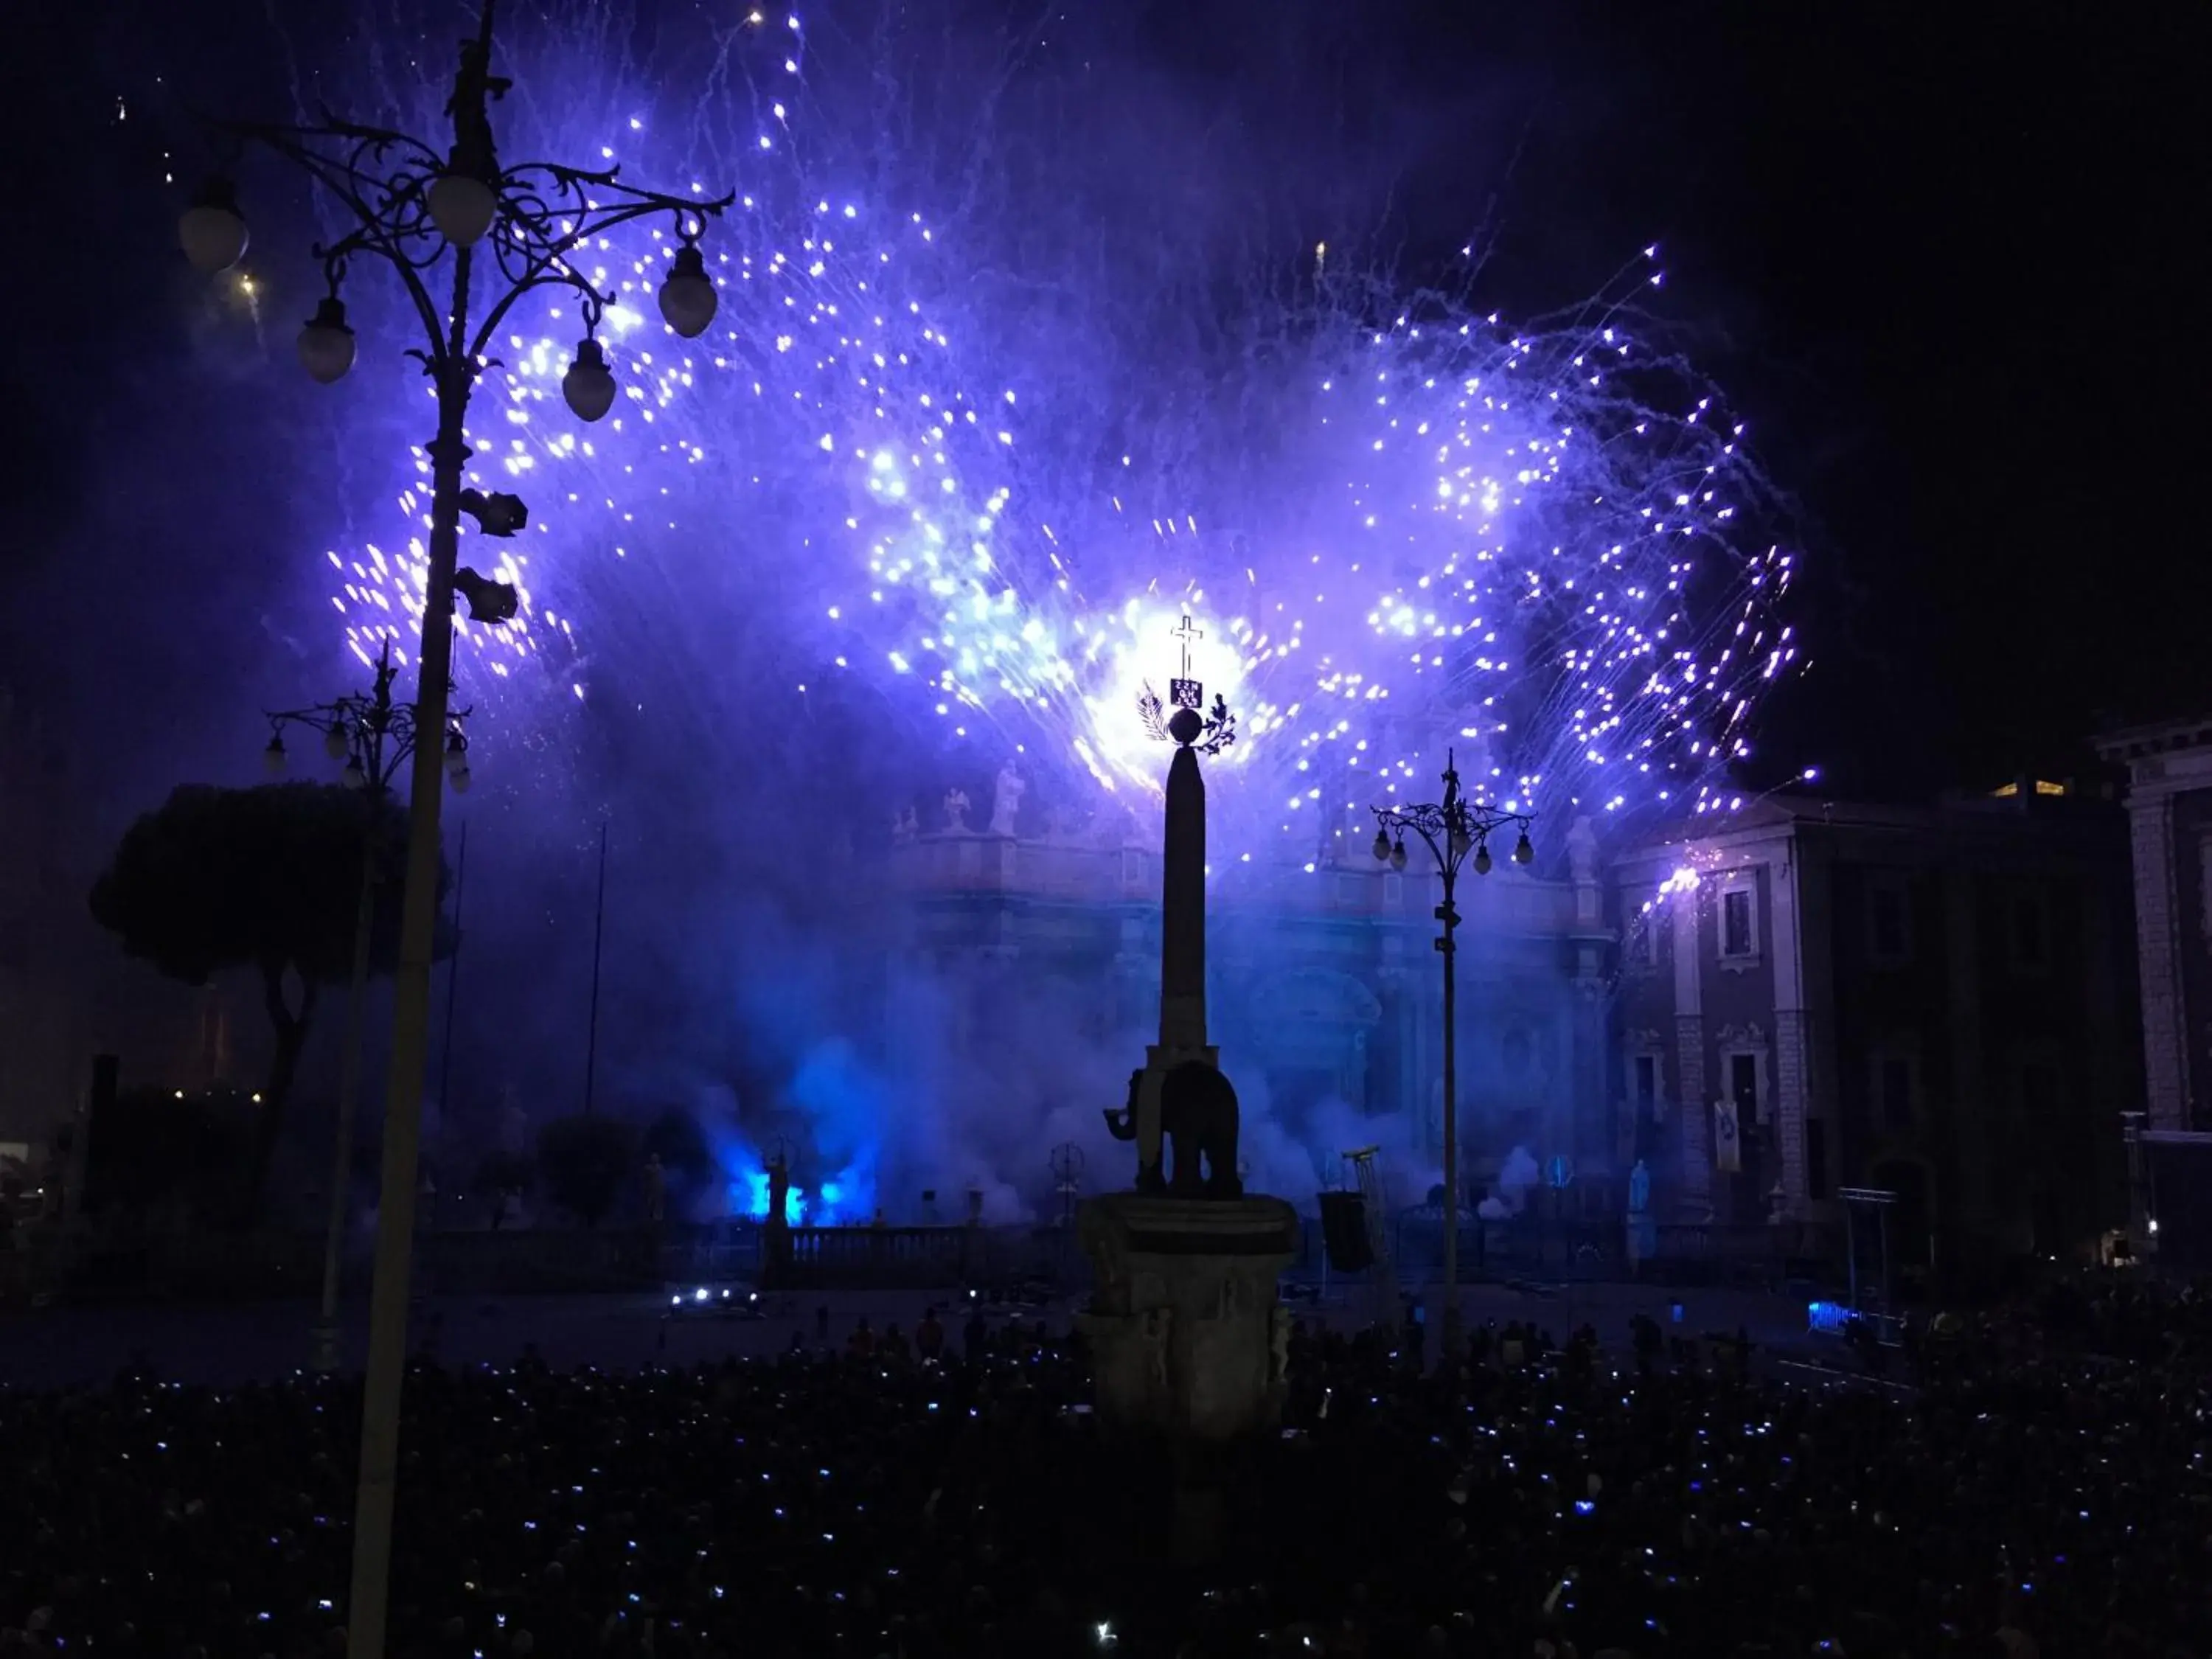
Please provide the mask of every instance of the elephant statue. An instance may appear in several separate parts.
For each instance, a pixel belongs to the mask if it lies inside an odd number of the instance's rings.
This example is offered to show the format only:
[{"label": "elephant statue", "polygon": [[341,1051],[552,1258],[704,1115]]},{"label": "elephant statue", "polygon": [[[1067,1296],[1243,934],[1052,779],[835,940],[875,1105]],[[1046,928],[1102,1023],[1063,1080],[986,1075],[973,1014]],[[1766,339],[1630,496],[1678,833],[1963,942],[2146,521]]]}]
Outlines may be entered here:
[{"label": "elephant statue", "polygon": [[[1160,1131],[1174,1146],[1173,1176],[1165,1187],[1176,1196],[1231,1199],[1243,1196],[1237,1171],[1238,1106],[1234,1088],[1217,1067],[1193,1060],[1170,1069],[1160,1082]],[[1141,1067],[1131,1073],[1127,1104],[1120,1112],[1106,1111],[1107,1127],[1117,1140],[1134,1140],[1138,1134],[1139,1100],[1146,1072]],[[1139,1169],[1139,1190],[1157,1190],[1160,1179],[1158,1169]]]}]

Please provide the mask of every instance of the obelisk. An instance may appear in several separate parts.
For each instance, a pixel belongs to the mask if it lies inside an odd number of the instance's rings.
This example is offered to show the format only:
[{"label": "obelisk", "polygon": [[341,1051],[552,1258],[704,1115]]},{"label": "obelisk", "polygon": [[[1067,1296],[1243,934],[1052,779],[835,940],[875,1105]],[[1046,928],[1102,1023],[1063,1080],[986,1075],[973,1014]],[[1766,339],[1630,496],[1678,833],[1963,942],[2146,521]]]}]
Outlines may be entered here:
[{"label": "obelisk", "polygon": [[[1106,1114],[1115,1137],[1137,1142],[1136,1189],[1088,1200],[1079,1212],[1079,1232],[1094,1268],[1094,1293],[1079,1322],[1093,1346],[1099,1419],[1106,1426],[1176,1447],[1179,1467],[1176,1531],[1196,1555],[1215,1528],[1190,1520],[1218,1508],[1218,1483],[1191,1476],[1193,1454],[1267,1433],[1280,1418],[1286,1316],[1279,1301],[1277,1277],[1297,1250],[1296,1212],[1279,1198],[1243,1194],[1236,1169],[1237,1102],[1207,1036],[1206,999],[1206,831],[1200,756],[1217,754],[1235,740],[1235,719],[1218,696],[1208,707],[1188,665],[1188,641],[1197,635],[1187,617],[1176,635],[1185,644],[1183,673],[1170,683],[1171,714],[1148,691],[1139,703],[1147,731],[1175,744],[1166,787],[1163,860],[1162,971],[1158,1041],[1147,1046],[1145,1067],[1132,1074],[1126,1110]],[[1173,1187],[1164,1179],[1163,1138],[1173,1140]]]},{"label": "obelisk", "polygon": [[1196,712],[1184,708],[1170,722],[1178,741],[1166,783],[1163,869],[1162,985],[1158,1048],[1191,1054],[1207,1050],[1206,1006],[1206,794],[1197,757],[1183,733],[1200,724]]},{"label": "obelisk", "polygon": [[1184,705],[1167,723],[1176,744],[1166,783],[1163,856],[1161,981],[1158,1041],[1147,1047],[1146,1072],[1138,1102],[1139,1190],[1164,1190],[1161,1103],[1164,1079],[1176,1066],[1194,1061],[1218,1068],[1218,1052],[1207,1041],[1206,1000],[1206,801],[1204,784],[1193,743],[1206,728],[1197,709]]},{"label": "obelisk", "polygon": [[1162,969],[1158,1040],[1146,1047],[1146,1065],[1134,1079],[1126,1121],[1113,1127],[1117,1138],[1135,1139],[1138,1150],[1137,1191],[1153,1194],[1164,1191],[1163,1105],[1167,1078],[1179,1067],[1198,1064],[1218,1073],[1218,1053],[1207,1041],[1206,1007],[1206,796],[1198,754],[1218,754],[1236,741],[1236,720],[1219,696],[1210,715],[1203,712],[1204,688],[1191,672],[1190,642],[1203,635],[1187,614],[1173,634],[1182,646],[1182,672],[1170,682],[1170,715],[1163,720],[1162,704],[1148,687],[1139,700],[1139,713],[1151,735],[1176,744],[1166,786],[1162,869]]}]

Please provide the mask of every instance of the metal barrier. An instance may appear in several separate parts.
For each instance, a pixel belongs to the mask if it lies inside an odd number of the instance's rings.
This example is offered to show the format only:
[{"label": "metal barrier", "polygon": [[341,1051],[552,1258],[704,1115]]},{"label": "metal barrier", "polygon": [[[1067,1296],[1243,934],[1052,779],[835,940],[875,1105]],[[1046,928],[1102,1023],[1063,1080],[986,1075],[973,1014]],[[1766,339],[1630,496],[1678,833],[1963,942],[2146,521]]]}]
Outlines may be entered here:
[{"label": "metal barrier", "polygon": [[988,1273],[988,1253],[984,1230],[957,1226],[933,1228],[804,1227],[764,1231],[763,1283],[778,1290],[891,1287],[945,1288],[958,1286]]},{"label": "metal barrier", "polygon": [[662,1278],[668,1282],[693,1281],[706,1283],[758,1278],[763,1265],[763,1228],[751,1220],[729,1220],[703,1224],[678,1224],[665,1228],[661,1248]]}]

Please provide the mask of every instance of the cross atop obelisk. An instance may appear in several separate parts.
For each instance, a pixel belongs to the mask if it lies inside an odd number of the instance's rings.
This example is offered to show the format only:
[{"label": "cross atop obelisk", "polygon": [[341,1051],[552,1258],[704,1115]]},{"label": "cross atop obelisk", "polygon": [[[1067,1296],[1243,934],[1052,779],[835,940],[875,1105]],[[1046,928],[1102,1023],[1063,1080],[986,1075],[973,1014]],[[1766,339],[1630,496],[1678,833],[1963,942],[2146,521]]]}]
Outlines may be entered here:
[{"label": "cross atop obelisk", "polygon": [[1179,627],[1170,631],[1170,636],[1177,639],[1182,645],[1181,680],[1187,681],[1192,680],[1190,650],[1192,641],[1204,638],[1203,630],[1196,628],[1191,617],[1186,612],[1181,617]]}]

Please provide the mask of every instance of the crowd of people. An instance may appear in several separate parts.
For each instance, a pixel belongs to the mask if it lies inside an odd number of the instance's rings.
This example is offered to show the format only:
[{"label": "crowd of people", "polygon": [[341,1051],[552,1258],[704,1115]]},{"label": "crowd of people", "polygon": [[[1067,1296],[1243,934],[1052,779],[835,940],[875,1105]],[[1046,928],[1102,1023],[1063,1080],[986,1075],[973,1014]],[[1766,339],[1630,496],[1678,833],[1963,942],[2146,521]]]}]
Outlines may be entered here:
[{"label": "crowd of people", "polygon": [[[1166,1559],[1166,1471],[1103,1436],[1078,1341],[1032,1323],[929,1318],[924,1329],[805,1333],[784,1356],[623,1375],[418,1366],[410,1376],[391,1621],[396,1659],[604,1656],[1316,1655],[1788,1656],[2178,1656],[2212,1653],[2212,1497],[2206,1375],[2189,1342],[2135,1340],[2155,1327],[2201,1327],[2205,1310],[2108,1304],[2081,1328],[2127,1334],[2127,1352],[2033,1322],[1952,1328],[1915,1351],[1917,1382],[1791,1382],[1747,1359],[1662,1344],[1656,1332],[1477,1328],[1464,1353],[1415,1357],[1401,1335],[1297,1330],[1283,1434],[1225,1470],[1224,1551],[1211,1566],[1179,1571]],[[173,1385],[141,1372],[100,1389],[0,1397],[0,1653],[341,1656],[358,1385],[308,1376],[225,1392]]]}]

